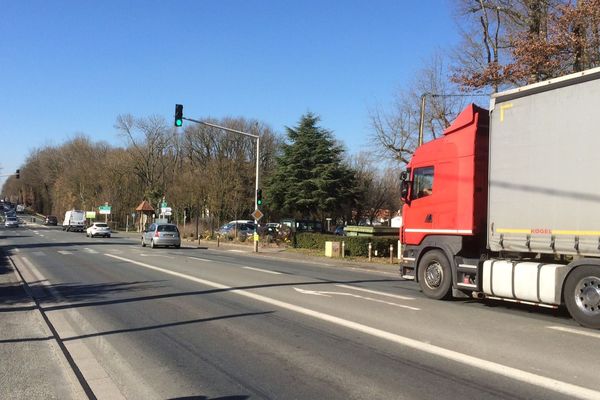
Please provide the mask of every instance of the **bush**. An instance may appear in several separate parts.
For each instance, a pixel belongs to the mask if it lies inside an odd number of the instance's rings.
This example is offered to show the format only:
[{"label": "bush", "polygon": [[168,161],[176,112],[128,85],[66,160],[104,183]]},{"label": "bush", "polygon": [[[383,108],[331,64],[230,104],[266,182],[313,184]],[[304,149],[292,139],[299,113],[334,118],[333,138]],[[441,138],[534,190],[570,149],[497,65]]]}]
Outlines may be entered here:
[{"label": "bush", "polygon": [[298,248],[317,249],[323,251],[325,248],[325,241],[345,242],[345,255],[359,257],[368,257],[368,247],[369,241],[372,245],[372,255],[375,256],[375,250],[377,250],[378,256],[389,257],[389,249],[392,244],[396,252],[399,237],[371,237],[361,236],[351,237],[347,236],[341,237],[340,236],[312,233],[300,233],[295,235],[294,247]]}]

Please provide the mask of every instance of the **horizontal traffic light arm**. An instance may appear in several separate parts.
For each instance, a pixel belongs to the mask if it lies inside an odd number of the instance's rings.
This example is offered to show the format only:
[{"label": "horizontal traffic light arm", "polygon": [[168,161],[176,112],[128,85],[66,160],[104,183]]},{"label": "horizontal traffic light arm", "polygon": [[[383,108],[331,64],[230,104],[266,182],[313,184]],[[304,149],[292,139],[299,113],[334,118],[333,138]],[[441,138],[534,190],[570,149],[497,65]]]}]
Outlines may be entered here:
[{"label": "horizontal traffic light arm", "polygon": [[240,134],[250,137],[259,139],[259,137],[260,136],[241,131],[232,129],[214,124],[202,121],[189,118],[185,117],[182,118],[182,119],[200,124],[211,127],[224,130],[228,132]]}]

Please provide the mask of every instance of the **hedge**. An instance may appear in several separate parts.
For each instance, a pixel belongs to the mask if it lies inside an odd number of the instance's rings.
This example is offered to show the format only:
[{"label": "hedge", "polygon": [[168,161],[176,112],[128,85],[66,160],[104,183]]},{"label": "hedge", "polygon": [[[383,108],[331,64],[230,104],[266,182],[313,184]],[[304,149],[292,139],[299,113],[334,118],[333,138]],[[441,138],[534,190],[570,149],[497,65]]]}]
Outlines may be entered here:
[{"label": "hedge", "polygon": [[390,245],[393,245],[395,253],[397,251],[398,237],[381,236],[377,237],[355,236],[357,237],[331,235],[314,233],[301,233],[296,234],[292,242],[295,248],[299,248],[316,249],[324,251],[326,241],[345,242],[345,256],[368,257],[368,247],[369,241],[372,245],[372,254],[374,257],[376,249],[379,256],[389,257],[389,253]]}]

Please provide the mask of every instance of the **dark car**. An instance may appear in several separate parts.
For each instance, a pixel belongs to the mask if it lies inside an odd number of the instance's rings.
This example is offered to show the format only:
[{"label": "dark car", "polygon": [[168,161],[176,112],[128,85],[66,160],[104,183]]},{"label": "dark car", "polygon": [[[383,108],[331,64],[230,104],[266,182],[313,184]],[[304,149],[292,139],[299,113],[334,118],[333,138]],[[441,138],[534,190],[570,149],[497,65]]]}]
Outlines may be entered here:
[{"label": "dark car", "polygon": [[44,221],[44,225],[53,226],[57,226],[58,220],[56,216],[48,215],[50,216],[46,216]]},{"label": "dark car", "polygon": [[346,236],[345,229],[344,231],[344,226],[337,226],[334,231],[334,235],[342,236]]},{"label": "dark car", "polygon": [[181,244],[181,240],[179,231],[176,225],[165,223],[152,223],[149,228],[142,233],[142,238],[141,243],[144,248],[148,243],[152,249],[159,246],[166,246],[164,247],[172,246],[176,248],[179,248]]}]

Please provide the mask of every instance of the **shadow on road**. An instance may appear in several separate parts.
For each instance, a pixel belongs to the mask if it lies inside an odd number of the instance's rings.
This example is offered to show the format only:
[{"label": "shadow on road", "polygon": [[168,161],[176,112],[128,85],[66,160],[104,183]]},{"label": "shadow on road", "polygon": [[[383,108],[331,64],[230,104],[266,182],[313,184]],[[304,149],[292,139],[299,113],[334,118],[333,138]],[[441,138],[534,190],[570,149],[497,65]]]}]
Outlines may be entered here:
[{"label": "shadow on road", "polygon": [[[367,283],[382,282],[388,282],[393,280],[379,279],[377,280],[326,281],[318,282],[313,281],[305,282],[274,283],[270,284],[242,286],[227,288],[211,289],[198,291],[169,293],[137,297],[133,297],[117,299],[86,302],[43,307],[46,312],[74,308],[91,307],[144,301],[148,301],[171,298],[206,295],[236,291],[258,289],[276,287],[318,285]],[[102,288],[103,284],[97,285],[75,285],[74,287],[69,284],[66,285],[48,285],[48,287],[55,289],[65,296],[61,301],[73,301],[97,298],[97,293],[109,293],[114,290],[121,291],[128,290],[126,284],[110,284],[108,288]],[[69,297],[69,289],[74,289],[73,295]],[[88,291],[86,286],[94,286],[91,292]],[[46,298],[54,302],[62,299]],[[130,284],[140,285],[145,282],[135,282]],[[44,298],[39,301],[43,302]],[[121,287],[118,285],[126,285]]]},{"label": "shadow on road", "polygon": [[69,341],[116,334],[136,332],[147,331],[158,329],[193,324],[235,318],[270,314],[275,311],[265,311],[263,312],[256,312],[235,314],[191,320],[174,322],[141,327],[120,329],[116,330],[98,332],[76,336],[62,338],[63,341]]}]

